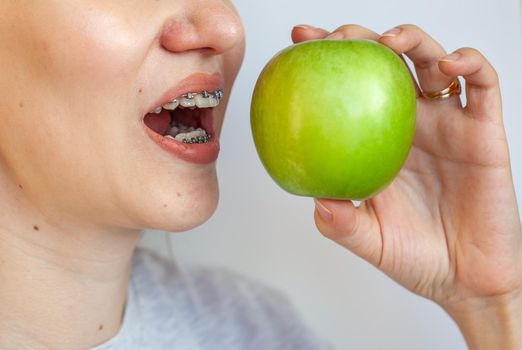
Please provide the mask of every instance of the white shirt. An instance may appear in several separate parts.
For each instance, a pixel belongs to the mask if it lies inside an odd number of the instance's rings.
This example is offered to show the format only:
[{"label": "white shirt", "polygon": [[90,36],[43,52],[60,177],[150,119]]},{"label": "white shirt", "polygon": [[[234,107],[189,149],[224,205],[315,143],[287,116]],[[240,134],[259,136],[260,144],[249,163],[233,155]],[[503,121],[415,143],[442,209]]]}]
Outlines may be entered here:
[{"label": "white shirt", "polygon": [[258,283],[224,270],[198,269],[183,271],[174,263],[146,249],[137,248],[133,260],[133,266],[124,318],[119,333],[107,342],[96,347],[91,350],[164,350],[259,350],[306,350],[329,349],[327,345],[316,338],[314,334],[301,322],[291,304],[280,294]]}]

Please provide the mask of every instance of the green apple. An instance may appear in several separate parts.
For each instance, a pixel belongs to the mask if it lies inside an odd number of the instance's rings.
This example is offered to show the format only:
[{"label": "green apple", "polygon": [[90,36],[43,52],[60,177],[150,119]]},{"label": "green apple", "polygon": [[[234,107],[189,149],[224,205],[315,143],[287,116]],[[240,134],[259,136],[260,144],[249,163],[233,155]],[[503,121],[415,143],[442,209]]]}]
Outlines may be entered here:
[{"label": "green apple", "polygon": [[416,108],[416,95],[411,75],[401,58],[388,48],[375,42],[366,40],[316,40],[293,45],[281,51],[266,65],[256,84],[251,105],[251,126],[256,149],[265,168],[278,185],[292,194],[322,198],[345,199],[357,200],[370,198],[385,188],[396,176],[406,160],[414,136]]}]

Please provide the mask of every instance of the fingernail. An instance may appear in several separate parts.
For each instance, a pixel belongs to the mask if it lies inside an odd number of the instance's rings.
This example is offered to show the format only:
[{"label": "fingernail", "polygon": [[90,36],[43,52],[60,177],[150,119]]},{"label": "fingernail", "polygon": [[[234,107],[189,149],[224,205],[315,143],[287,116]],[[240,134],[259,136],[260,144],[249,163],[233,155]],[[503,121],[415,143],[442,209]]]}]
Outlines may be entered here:
[{"label": "fingernail", "polygon": [[338,32],[333,32],[335,33],[332,33],[325,37],[325,39],[330,39],[334,40],[343,39],[343,37],[344,37],[342,33]]},{"label": "fingernail", "polygon": [[461,58],[461,54],[457,52],[455,52],[440,59],[439,61],[450,62],[454,62],[460,59]]},{"label": "fingernail", "polygon": [[310,25],[304,24],[298,24],[300,25],[295,25],[294,28],[308,29],[314,29],[316,28]]},{"label": "fingernail", "polygon": [[328,222],[332,222],[333,220],[333,216],[332,212],[321,203],[318,199],[314,199],[316,209],[319,215],[322,219],[323,221]]},{"label": "fingernail", "polygon": [[385,32],[380,36],[384,37],[394,37],[398,35],[401,31],[401,28],[393,28]]}]

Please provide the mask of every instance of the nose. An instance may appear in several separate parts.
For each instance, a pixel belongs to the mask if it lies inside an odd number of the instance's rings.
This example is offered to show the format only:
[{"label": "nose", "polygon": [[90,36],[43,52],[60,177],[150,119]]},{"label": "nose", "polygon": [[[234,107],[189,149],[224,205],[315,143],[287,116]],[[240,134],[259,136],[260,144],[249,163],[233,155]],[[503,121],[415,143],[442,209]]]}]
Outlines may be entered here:
[{"label": "nose", "polygon": [[177,14],[167,20],[162,30],[160,38],[160,43],[164,49],[176,53],[194,50],[205,50],[210,51],[214,54],[221,54],[235,47],[243,41],[243,28],[241,22],[237,13],[228,0],[206,0],[200,1],[188,0],[181,14]]}]

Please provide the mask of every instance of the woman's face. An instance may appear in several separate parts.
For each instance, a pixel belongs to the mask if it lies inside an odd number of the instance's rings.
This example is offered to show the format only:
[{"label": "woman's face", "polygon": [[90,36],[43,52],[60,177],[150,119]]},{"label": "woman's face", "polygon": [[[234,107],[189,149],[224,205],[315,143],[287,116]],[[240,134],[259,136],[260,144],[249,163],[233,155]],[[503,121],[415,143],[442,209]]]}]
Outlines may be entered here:
[{"label": "woman's face", "polygon": [[[218,191],[214,160],[218,137],[222,126],[226,102],[243,57],[244,49],[243,29],[237,14],[229,0],[1,0],[0,10],[0,164],[8,179],[33,207],[50,218],[55,217],[105,226],[136,229],[151,228],[172,231],[183,231],[201,224],[214,212],[217,203]],[[158,115],[148,113],[165,102],[185,93],[196,92],[222,90],[224,95],[217,107],[210,110],[176,109],[183,118],[194,118],[200,127],[202,115],[206,116],[205,129],[212,129],[210,140],[204,144],[190,145],[162,137],[169,127],[170,113],[164,111]]]}]

